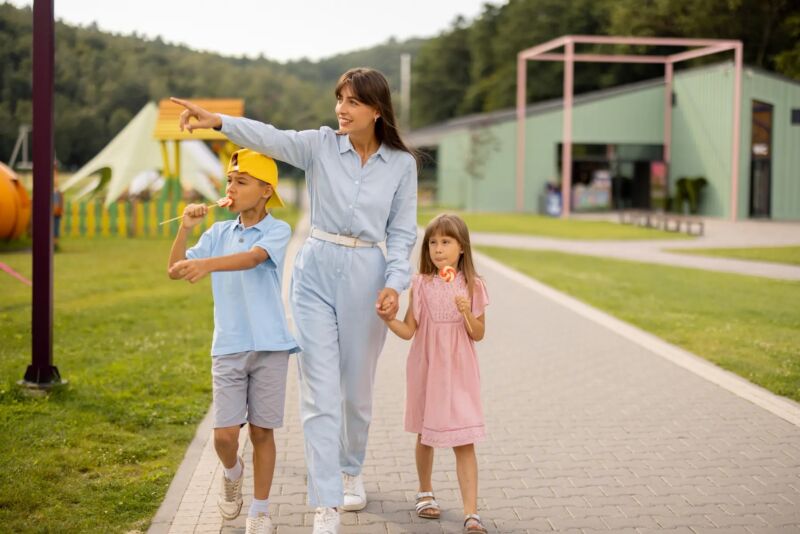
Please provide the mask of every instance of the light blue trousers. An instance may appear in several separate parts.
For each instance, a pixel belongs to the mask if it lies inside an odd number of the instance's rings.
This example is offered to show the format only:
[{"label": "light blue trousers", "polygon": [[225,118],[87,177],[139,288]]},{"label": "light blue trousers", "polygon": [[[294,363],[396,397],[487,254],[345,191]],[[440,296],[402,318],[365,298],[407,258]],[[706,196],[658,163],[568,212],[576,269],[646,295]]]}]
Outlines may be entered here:
[{"label": "light blue trousers", "polygon": [[372,409],[372,392],[377,360],[385,342],[387,328],[374,309],[378,294],[385,285],[385,259],[380,248],[352,248],[309,238],[298,253],[292,277],[290,299],[299,342],[303,352],[298,357],[300,385],[300,408],[305,440],[305,455],[308,472],[308,493],[310,506],[336,507],[343,505],[342,471],[354,476],[361,472],[365,456]]}]

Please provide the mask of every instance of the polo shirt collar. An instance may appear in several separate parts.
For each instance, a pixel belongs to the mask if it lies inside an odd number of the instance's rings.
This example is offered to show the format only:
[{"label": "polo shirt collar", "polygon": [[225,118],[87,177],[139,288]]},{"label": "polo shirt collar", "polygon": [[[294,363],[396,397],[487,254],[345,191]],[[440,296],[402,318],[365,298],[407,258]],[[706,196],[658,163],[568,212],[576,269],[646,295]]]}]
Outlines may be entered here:
[{"label": "polo shirt collar", "polygon": [[236,221],[234,227],[241,230],[245,230],[249,228],[253,228],[257,229],[264,234],[274,219],[270,213],[266,213],[268,214],[260,221],[256,224],[250,227],[246,228],[243,225],[241,221],[241,215],[237,215]]}]

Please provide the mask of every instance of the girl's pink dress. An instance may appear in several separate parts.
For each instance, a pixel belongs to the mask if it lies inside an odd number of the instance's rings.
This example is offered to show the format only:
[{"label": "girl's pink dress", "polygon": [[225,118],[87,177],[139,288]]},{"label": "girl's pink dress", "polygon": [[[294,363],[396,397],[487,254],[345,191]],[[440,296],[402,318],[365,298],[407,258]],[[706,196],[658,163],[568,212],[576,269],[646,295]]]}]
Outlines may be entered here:
[{"label": "girl's pink dress", "polygon": [[[455,295],[468,295],[465,279],[460,271],[455,280],[449,284],[437,276],[416,275],[412,281],[413,301],[413,313],[418,327],[410,349],[407,364],[407,388],[405,418],[405,431],[420,434],[422,444],[437,447],[451,447],[474,443],[486,436],[480,397],[480,376],[474,341],[469,337],[465,323],[455,304]],[[475,317],[483,315],[488,299],[484,284],[476,278],[472,303],[472,312]]]}]

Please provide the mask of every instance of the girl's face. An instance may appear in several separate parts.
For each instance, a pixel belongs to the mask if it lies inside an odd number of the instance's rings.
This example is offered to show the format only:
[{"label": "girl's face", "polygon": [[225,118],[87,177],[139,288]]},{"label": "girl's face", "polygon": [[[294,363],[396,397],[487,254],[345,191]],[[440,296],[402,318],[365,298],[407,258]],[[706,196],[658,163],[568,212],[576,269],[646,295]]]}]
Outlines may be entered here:
[{"label": "girl's face", "polygon": [[438,270],[446,266],[457,268],[463,250],[460,244],[455,238],[440,234],[433,234],[430,237],[427,245],[431,259]]},{"label": "girl's face", "polygon": [[341,91],[336,104],[335,111],[339,124],[339,130],[343,133],[350,134],[368,131],[374,131],[375,120],[379,115],[378,111],[374,108],[365,104],[357,99],[353,94],[349,85],[345,85]]}]

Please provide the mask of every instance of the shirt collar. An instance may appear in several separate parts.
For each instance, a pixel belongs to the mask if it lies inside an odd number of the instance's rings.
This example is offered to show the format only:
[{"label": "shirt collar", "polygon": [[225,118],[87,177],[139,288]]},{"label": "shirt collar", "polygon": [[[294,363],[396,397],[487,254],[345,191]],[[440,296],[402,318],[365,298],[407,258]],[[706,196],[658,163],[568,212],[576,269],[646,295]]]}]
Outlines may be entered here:
[{"label": "shirt collar", "polygon": [[343,154],[348,151],[351,150],[355,152],[348,135],[338,135],[339,153]]},{"label": "shirt collar", "polygon": [[266,213],[268,214],[260,221],[256,224],[250,227],[246,228],[243,225],[241,221],[241,215],[238,215],[235,221],[234,228],[241,230],[246,230],[252,228],[256,229],[263,233],[265,232],[274,219],[270,213]]},{"label": "shirt collar", "polygon": [[381,144],[377,152],[378,156],[382,158],[385,162],[387,162],[389,158],[389,150],[385,143],[381,143]]},{"label": "shirt collar", "polygon": [[[352,150],[355,154],[355,150],[349,138],[349,135],[338,135],[339,153],[342,154]],[[389,150],[385,143],[381,143],[376,153],[380,157],[386,162],[389,157]]]}]

